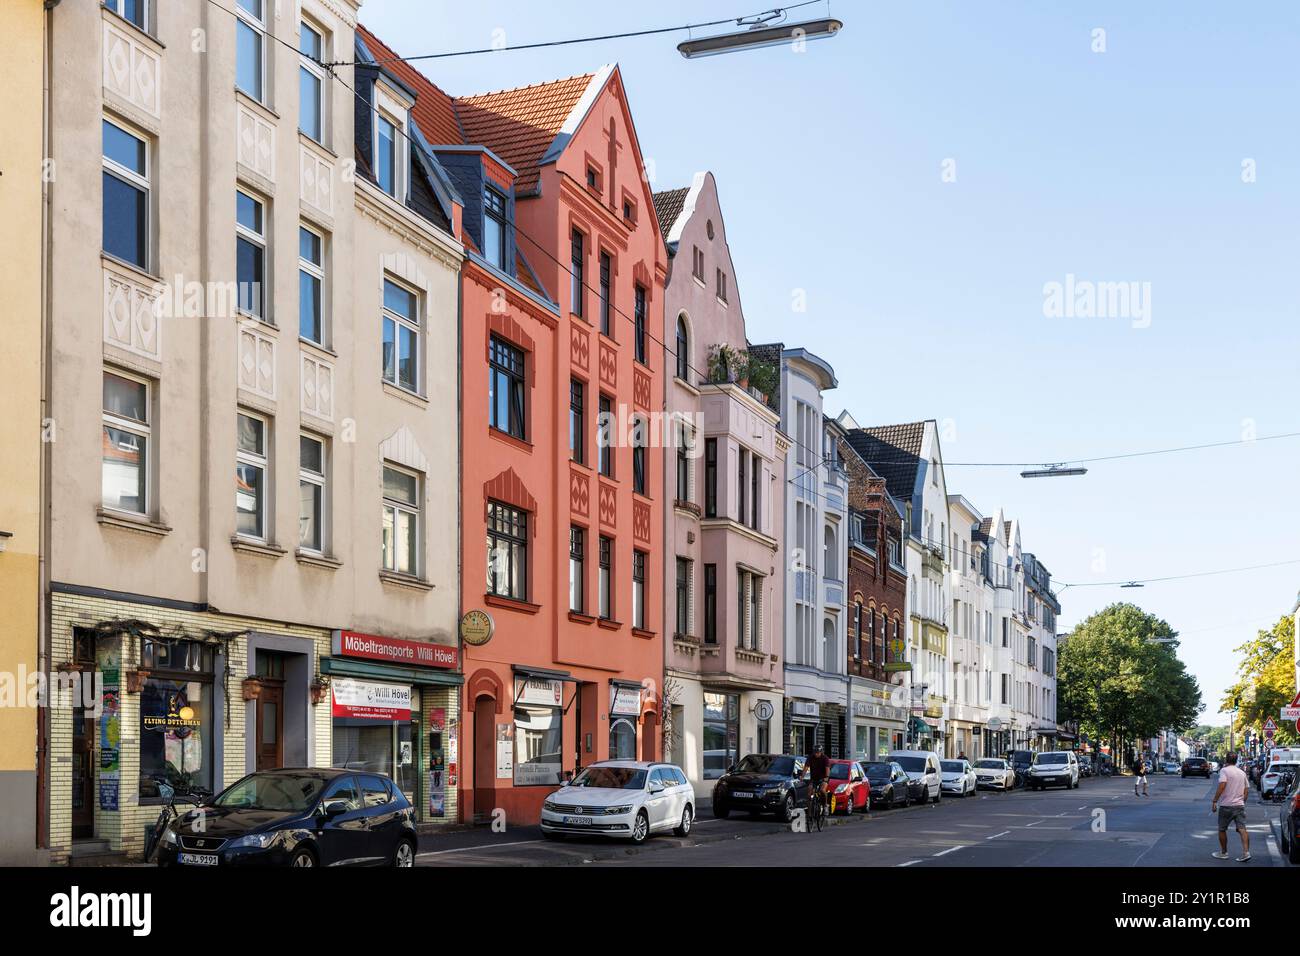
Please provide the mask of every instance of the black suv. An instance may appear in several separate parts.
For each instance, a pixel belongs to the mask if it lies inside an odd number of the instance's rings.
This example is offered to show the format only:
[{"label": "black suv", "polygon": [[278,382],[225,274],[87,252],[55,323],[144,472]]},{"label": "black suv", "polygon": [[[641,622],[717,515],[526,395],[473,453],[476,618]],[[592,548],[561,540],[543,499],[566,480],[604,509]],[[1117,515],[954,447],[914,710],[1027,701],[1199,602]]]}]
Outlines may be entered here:
[{"label": "black suv", "polygon": [[1007,759],[1015,774],[1015,787],[1021,787],[1026,785],[1029,779],[1029,771],[1034,761],[1034,752],[1027,750],[1013,750],[1008,753]]},{"label": "black suv", "polygon": [[250,773],[196,809],[186,811],[161,834],[158,855],[159,866],[209,866],[258,865],[306,867],[344,865],[413,866],[418,844],[413,807],[388,776],[340,769],[303,768]]},{"label": "black suv", "polygon": [[1182,762],[1180,774],[1182,778],[1194,775],[1202,776],[1206,778],[1210,778],[1212,774],[1210,767],[1209,761],[1204,758],[1198,757],[1188,757]]},{"label": "black suv", "polygon": [[758,754],[749,754],[717,780],[713,793],[712,807],[714,816],[725,819],[734,810],[744,810],[753,814],[770,813],[787,822],[794,818],[795,808],[804,808],[808,805],[809,785],[805,770],[806,761],[804,756]]}]

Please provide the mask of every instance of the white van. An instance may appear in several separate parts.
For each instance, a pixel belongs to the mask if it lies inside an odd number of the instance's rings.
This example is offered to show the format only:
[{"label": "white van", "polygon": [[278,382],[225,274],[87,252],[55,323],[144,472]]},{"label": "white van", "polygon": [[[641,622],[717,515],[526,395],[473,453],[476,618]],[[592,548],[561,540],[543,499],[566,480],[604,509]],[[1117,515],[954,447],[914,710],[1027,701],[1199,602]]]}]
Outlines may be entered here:
[{"label": "white van", "polygon": [[897,762],[913,781],[918,781],[924,785],[923,801],[931,800],[937,803],[940,798],[942,787],[942,774],[940,758],[934,751],[896,750],[889,753],[888,760]]},{"label": "white van", "polygon": [[1030,769],[1027,784],[1030,789],[1042,790],[1052,785],[1060,785],[1068,789],[1077,789],[1079,785],[1079,768],[1076,755],[1070,751],[1050,751],[1037,754]]}]

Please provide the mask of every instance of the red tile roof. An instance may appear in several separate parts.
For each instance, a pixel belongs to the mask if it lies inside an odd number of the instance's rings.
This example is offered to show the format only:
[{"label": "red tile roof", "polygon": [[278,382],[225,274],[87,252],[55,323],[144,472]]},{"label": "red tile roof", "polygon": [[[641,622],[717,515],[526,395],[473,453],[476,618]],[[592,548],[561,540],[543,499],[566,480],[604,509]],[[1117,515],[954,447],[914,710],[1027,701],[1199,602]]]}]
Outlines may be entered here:
[{"label": "red tile roof", "polygon": [[457,118],[452,98],[429,80],[426,76],[409,63],[397,59],[397,54],[362,25],[358,25],[357,31],[372,55],[386,69],[416,92],[416,104],[412,112],[420,130],[431,145],[462,145],[466,143]]}]

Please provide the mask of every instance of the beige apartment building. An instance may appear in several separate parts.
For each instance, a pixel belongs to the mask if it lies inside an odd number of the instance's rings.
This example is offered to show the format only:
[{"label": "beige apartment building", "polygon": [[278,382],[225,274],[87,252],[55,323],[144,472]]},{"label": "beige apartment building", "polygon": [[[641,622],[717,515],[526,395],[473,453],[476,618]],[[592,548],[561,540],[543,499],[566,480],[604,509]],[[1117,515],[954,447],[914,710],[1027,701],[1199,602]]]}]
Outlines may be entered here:
[{"label": "beige apartment building", "polygon": [[58,432],[46,448],[47,628],[42,636],[45,668],[100,683],[42,712],[39,842],[55,863],[79,853],[138,853],[168,785],[219,789],[257,767],[340,764],[390,774],[427,820],[454,820],[459,695],[457,342],[460,203],[453,189],[428,167],[409,118],[415,95],[381,66],[325,72],[321,63],[355,60],[356,0],[109,0],[60,4],[52,13],[51,154],[58,174],[50,188],[47,412]]}]

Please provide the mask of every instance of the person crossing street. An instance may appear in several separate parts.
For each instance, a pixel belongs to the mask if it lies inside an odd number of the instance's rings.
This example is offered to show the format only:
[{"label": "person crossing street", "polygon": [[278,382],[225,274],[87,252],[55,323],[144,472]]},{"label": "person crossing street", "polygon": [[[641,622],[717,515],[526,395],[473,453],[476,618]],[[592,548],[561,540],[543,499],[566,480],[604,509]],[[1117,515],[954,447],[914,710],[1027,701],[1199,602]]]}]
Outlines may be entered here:
[{"label": "person crossing street", "polygon": [[1245,805],[1249,787],[1249,781],[1246,775],[1237,765],[1237,754],[1229,753],[1220,774],[1219,783],[1212,801],[1211,811],[1218,813],[1218,835],[1220,850],[1211,855],[1217,859],[1224,860],[1229,859],[1227,832],[1229,825],[1234,826],[1242,843],[1242,854],[1236,862],[1249,862],[1251,858],[1249,834],[1247,829]]},{"label": "person crossing street", "polygon": [[1140,796],[1149,797],[1148,784],[1148,767],[1144,758],[1139,756],[1136,761],[1134,767],[1135,778],[1134,783],[1134,790],[1135,796],[1139,796],[1139,786],[1140,788]]}]

